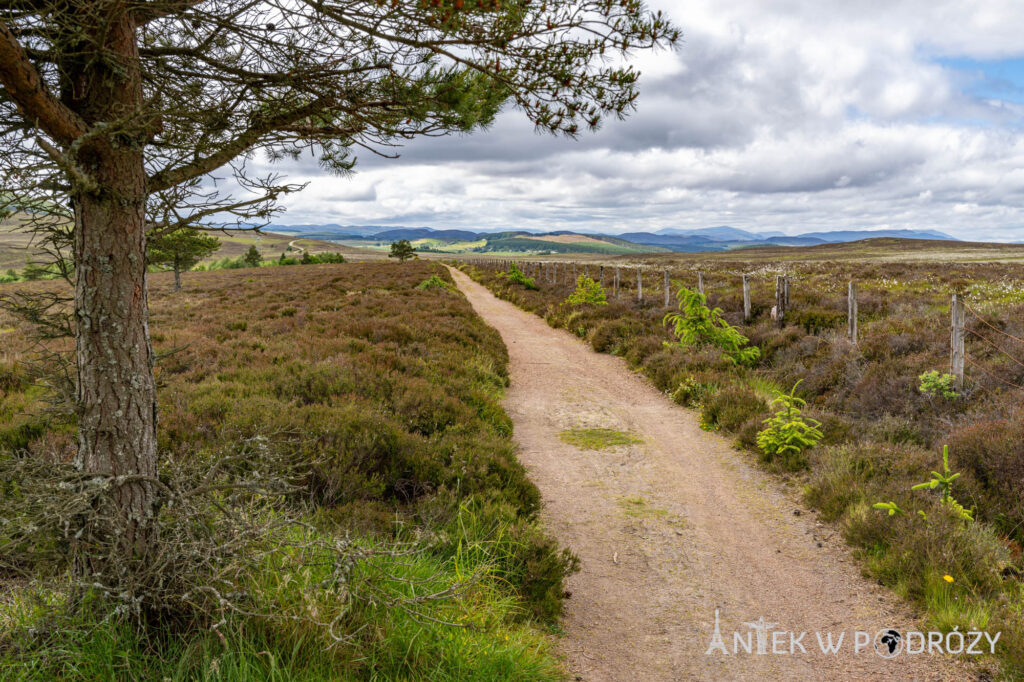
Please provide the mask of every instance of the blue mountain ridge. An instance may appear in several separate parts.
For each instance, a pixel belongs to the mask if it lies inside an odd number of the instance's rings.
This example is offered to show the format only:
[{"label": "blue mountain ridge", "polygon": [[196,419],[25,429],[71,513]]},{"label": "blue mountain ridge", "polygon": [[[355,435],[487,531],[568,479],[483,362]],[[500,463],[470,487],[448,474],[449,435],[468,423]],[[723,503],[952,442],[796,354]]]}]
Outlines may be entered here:
[{"label": "blue mountain ridge", "polygon": [[775,231],[761,233],[727,226],[688,229],[676,228],[663,228],[653,232],[642,231],[613,234],[583,231],[563,230],[540,232],[533,230],[447,229],[395,226],[319,224],[272,225],[266,226],[265,231],[299,235],[326,240],[347,241],[386,241],[432,239],[447,242],[505,239],[512,237],[526,238],[547,235],[578,235],[612,243],[628,243],[682,252],[716,251],[762,245],[797,246],[848,242],[877,237],[960,241],[950,235],[934,230],[908,230],[902,229],[821,231],[790,235]]}]

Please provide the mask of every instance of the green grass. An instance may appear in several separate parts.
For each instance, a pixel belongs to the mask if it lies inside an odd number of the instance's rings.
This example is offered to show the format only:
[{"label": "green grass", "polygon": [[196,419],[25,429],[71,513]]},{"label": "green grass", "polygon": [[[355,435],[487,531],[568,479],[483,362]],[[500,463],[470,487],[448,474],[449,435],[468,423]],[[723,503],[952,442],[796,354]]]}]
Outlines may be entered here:
[{"label": "green grass", "polygon": [[451,681],[564,680],[549,638],[524,619],[519,601],[492,578],[504,544],[500,541],[481,542],[465,535],[456,554],[446,558],[425,552],[405,557],[376,557],[360,564],[350,583],[354,593],[369,587],[409,599],[478,577],[460,596],[406,607],[357,599],[351,608],[318,586],[331,577],[326,567],[302,568],[285,564],[268,565],[249,585],[252,594],[277,606],[277,615],[286,618],[309,610],[311,598],[320,620],[329,621],[348,612],[342,632],[348,638],[339,644],[316,628],[291,622],[230,616],[218,632],[199,627],[182,633],[146,633],[115,619],[97,622],[81,615],[55,621],[48,635],[30,635],[27,627],[46,632],[48,610],[34,605],[36,598],[51,605],[63,601],[66,595],[13,593],[0,606],[0,624],[21,634],[11,646],[0,648],[0,678],[6,682],[45,680],[201,680],[222,682],[362,679]]},{"label": "green grass", "polygon": [[643,441],[631,433],[604,428],[580,428],[565,430],[559,433],[560,439],[566,443],[585,450],[600,450],[620,446],[636,444]]},{"label": "green grass", "polygon": [[658,508],[652,507],[646,499],[640,496],[626,497],[618,499],[619,505],[627,516],[635,518],[649,519],[654,518],[663,518],[668,516],[668,511]]}]

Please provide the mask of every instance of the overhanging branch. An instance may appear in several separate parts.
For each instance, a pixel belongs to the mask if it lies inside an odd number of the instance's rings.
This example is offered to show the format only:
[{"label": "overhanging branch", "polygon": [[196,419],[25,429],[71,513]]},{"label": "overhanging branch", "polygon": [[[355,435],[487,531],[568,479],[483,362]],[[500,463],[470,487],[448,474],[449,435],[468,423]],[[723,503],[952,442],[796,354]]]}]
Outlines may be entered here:
[{"label": "overhanging branch", "polygon": [[0,83],[27,119],[33,122],[48,135],[63,144],[68,144],[86,131],[87,127],[80,117],[55,98],[46,85],[24,49],[6,23],[0,19]]}]

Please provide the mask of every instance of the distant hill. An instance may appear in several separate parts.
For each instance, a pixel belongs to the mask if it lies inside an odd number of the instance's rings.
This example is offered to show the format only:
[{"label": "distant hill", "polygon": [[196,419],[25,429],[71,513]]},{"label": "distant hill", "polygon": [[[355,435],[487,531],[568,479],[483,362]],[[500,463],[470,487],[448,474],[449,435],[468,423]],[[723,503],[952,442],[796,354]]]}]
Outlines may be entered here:
[{"label": "distant hill", "polygon": [[954,237],[934,230],[859,230],[823,231],[789,235],[776,231],[760,233],[724,225],[705,228],[688,229],[667,227],[652,231],[639,231],[613,235],[590,232],[562,230],[557,231],[438,229],[426,226],[420,227],[324,224],[320,225],[271,225],[267,230],[376,249],[386,248],[393,241],[408,239],[418,250],[446,253],[601,253],[621,255],[670,251],[699,253],[774,246],[791,247],[850,242],[873,238],[919,239],[957,241]]},{"label": "distant hill", "polygon": [[295,234],[310,235],[314,233],[328,235],[370,236],[378,232],[389,228],[382,226],[344,226],[336,224],[297,224],[284,226],[271,226],[266,229],[275,233],[286,234]]},{"label": "distant hill", "polygon": [[763,241],[774,245],[787,246],[808,246],[820,244],[829,243],[825,240],[820,238],[807,235],[799,236],[777,236],[769,237]]},{"label": "distant hill", "polygon": [[396,241],[403,239],[409,240],[430,239],[445,241],[472,241],[480,238],[478,233],[464,230],[434,230],[430,228],[401,228],[382,231],[371,236],[375,240]]},{"label": "distant hill", "polygon": [[865,239],[879,238],[920,239],[960,241],[955,238],[944,233],[932,230],[853,230],[851,231],[829,231],[806,233],[798,236],[820,239],[824,243],[835,243],[857,241]]},{"label": "distant hill", "polygon": [[935,262],[956,263],[968,259],[973,262],[989,262],[1024,263],[1024,244],[971,242],[946,239],[911,239],[888,237],[876,237],[852,242],[831,242],[802,247],[782,246],[765,246],[689,255],[676,253],[652,255],[647,262],[657,264],[704,260],[741,263],[774,262],[815,262],[838,261],[879,262]]},{"label": "distant hill", "polygon": [[716,226],[717,227],[691,229],[664,228],[653,232],[657,235],[688,236],[703,237],[723,241],[735,241],[762,240],[766,235],[756,233],[729,226]]},{"label": "distant hill", "polygon": [[730,241],[695,235],[685,235],[663,234],[644,232],[633,232],[619,235],[621,239],[634,243],[662,247],[674,251],[691,252],[716,251],[728,248]]}]

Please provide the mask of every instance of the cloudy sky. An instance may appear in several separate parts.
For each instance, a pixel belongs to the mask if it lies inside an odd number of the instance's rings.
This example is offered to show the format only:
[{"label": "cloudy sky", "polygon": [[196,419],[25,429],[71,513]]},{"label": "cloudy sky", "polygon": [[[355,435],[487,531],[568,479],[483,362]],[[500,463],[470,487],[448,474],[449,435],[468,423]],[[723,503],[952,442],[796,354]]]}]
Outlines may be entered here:
[{"label": "cloudy sky", "polygon": [[636,61],[643,75],[638,111],[624,123],[615,122],[575,142],[537,135],[519,112],[506,111],[491,130],[467,137],[423,140],[404,148],[398,160],[361,160],[358,174],[348,179],[321,175],[307,165],[280,167],[293,180],[311,180],[308,190],[290,200],[280,223],[340,223],[475,228],[573,229],[604,232],[722,225],[790,233],[851,228],[929,228],[964,238],[1024,241],[1024,9],[1019,0],[690,0],[656,0],[651,6],[665,11],[683,30],[684,38],[677,51],[640,55]]}]

